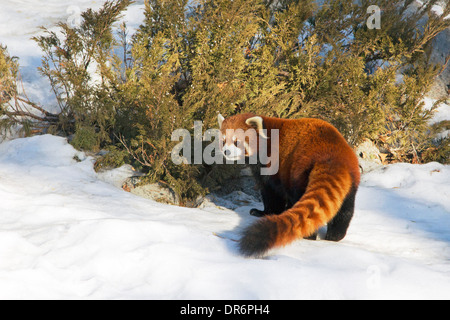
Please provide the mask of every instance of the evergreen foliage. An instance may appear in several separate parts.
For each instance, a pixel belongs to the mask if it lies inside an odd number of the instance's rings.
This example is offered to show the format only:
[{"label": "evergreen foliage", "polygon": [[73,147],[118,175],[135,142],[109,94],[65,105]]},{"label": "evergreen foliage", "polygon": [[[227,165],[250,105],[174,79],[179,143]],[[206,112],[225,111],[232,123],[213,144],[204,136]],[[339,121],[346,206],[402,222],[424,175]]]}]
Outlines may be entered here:
[{"label": "evergreen foliage", "polygon": [[18,64],[15,58],[9,56],[8,52],[6,47],[0,46],[0,129],[0,133],[3,133],[14,124],[14,116],[12,115],[8,116],[8,112],[12,112],[8,108],[8,104],[12,97],[16,95],[17,91],[17,87],[16,82],[18,71]]},{"label": "evergreen foliage", "polygon": [[[392,161],[421,162],[431,160],[449,162],[449,137],[436,138],[442,130],[448,129],[448,123],[429,125],[433,112],[443,100],[437,101],[430,110],[424,108],[423,100],[441,67],[429,62],[433,38],[450,25],[450,3],[442,2],[444,13],[439,16],[431,9],[439,0],[426,1],[413,11],[414,0],[320,0],[149,0],[145,2],[145,19],[137,32],[130,39],[125,25],[116,23],[131,0],[108,1],[98,12],[88,10],[82,14],[83,22],[76,28],[60,22],[60,35],[45,29],[45,35],[35,38],[44,53],[40,72],[50,80],[61,111],[54,128],[74,137],[72,142],[76,147],[90,150],[108,146],[117,155],[106,160],[130,161],[148,173],[148,180],[170,184],[184,204],[205,192],[205,187],[213,189],[237,173],[238,168],[223,170],[223,166],[192,165],[173,165],[169,153],[177,142],[170,141],[172,132],[179,128],[192,128],[194,120],[203,120],[204,129],[215,127],[218,111],[227,116],[242,112],[289,118],[318,117],[333,123],[354,146],[367,137],[384,149]],[[15,80],[16,62],[0,53],[0,77]],[[381,8],[381,29],[369,29],[366,23],[370,15],[366,10],[372,4]],[[2,88],[15,88],[14,82],[2,80]]]},{"label": "evergreen foliage", "polygon": [[117,43],[113,33],[113,24],[119,19],[120,15],[132,1],[122,0],[120,1],[109,1],[97,12],[89,9],[81,14],[82,20],[80,26],[72,26],[65,22],[58,23],[60,35],[43,27],[44,35],[34,38],[44,53],[42,60],[42,65],[39,69],[40,73],[48,78],[57,99],[60,112],[58,125],[57,129],[68,135],[73,135],[73,144],[79,148],[87,150],[95,150],[109,142],[114,125],[116,112],[115,87],[118,82],[118,76],[114,69],[117,62],[117,58],[113,51]]}]

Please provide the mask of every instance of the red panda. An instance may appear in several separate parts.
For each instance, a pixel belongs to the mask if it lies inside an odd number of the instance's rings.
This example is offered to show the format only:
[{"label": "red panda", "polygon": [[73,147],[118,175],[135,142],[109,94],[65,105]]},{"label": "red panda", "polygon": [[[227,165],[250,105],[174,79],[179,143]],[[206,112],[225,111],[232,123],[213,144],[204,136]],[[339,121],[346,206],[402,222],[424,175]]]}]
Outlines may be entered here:
[{"label": "red panda", "polygon": [[269,249],[286,245],[300,238],[316,239],[318,228],[327,225],[326,241],[339,241],[344,238],[353,215],[355,202],[355,197],[360,180],[360,174],[358,160],[353,150],[335,127],[323,120],[307,118],[291,120],[248,114],[240,114],[225,119],[219,114],[219,122],[223,143],[223,155],[231,159],[255,153],[258,150],[248,150],[249,143],[244,141],[245,152],[238,152],[236,148],[238,136],[227,136],[227,129],[255,130],[266,139],[271,139],[272,129],[277,129],[279,142],[278,149],[278,171],[273,175],[261,176],[255,171],[256,177],[260,185],[264,210],[252,209],[249,214],[261,217],[257,222],[245,229],[239,242],[239,250],[242,255],[257,257],[265,255]]}]

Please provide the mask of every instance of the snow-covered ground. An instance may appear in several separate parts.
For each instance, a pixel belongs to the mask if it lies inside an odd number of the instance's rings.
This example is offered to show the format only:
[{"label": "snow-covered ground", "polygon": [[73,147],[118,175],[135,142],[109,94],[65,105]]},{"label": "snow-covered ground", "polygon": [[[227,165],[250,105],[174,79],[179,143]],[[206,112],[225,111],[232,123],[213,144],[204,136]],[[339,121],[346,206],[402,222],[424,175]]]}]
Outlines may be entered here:
[{"label": "snow-covered ground", "polygon": [[[135,196],[105,181],[105,176],[93,172],[93,159],[75,150],[61,137],[45,135],[0,143],[0,299],[293,299],[450,299],[450,167],[434,163],[423,165],[396,164],[365,174],[357,198],[355,215],[346,238],[339,243],[300,240],[287,247],[271,251],[266,259],[245,259],[238,255],[235,241],[244,227],[256,220],[247,213],[256,204],[250,196],[236,195],[200,209],[190,209],[165,205]],[[52,0],[0,0],[0,43],[7,45],[11,54],[19,56],[28,96],[48,106],[53,99],[47,83],[35,72],[40,60],[40,52],[30,37],[37,34],[39,25],[50,27],[59,19],[76,19],[76,14],[89,7],[99,8],[103,0],[75,0],[67,2]],[[126,18],[136,25],[142,17],[143,1],[137,1],[127,12]],[[219,205],[231,205],[232,210]]]},{"label": "snow-covered ground", "polygon": [[245,259],[238,255],[235,241],[243,227],[256,220],[247,213],[253,204],[250,197],[234,210],[211,205],[199,210],[165,205],[135,196],[102,181],[93,169],[93,159],[75,150],[61,137],[46,135],[14,140],[0,144],[0,298],[129,299],[367,299],[450,298],[450,167],[434,163],[423,165],[397,164],[365,175],[357,199],[356,213],[346,238],[340,243],[300,240],[290,246],[272,251],[266,259]]}]

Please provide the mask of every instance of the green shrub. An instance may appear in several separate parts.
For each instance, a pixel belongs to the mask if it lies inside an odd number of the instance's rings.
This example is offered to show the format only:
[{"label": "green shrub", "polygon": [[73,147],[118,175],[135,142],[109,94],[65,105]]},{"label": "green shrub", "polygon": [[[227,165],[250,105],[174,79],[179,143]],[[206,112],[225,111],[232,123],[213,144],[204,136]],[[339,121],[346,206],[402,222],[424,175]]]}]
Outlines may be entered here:
[{"label": "green shrub", "polygon": [[101,9],[95,13],[91,8],[81,14],[82,20],[80,26],[71,26],[67,23],[63,22],[58,23],[60,35],[43,27],[44,34],[34,38],[43,52],[42,64],[39,70],[42,75],[48,78],[56,97],[60,112],[57,129],[67,135],[75,134],[73,142],[79,148],[97,148],[111,142],[115,120],[117,102],[115,97],[116,91],[115,87],[120,79],[114,67],[117,62],[116,55],[112,52],[117,45],[113,30],[113,25],[119,18],[121,14],[131,2],[130,0],[123,0],[119,1],[107,1]]},{"label": "green shrub", "polygon": [[[227,116],[242,112],[289,118],[318,117],[333,123],[354,146],[367,137],[389,152],[391,160],[417,162],[432,160],[448,162],[448,139],[435,139],[444,126],[429,124],[434,111],[443,100],[437,101],[430,110],[424,108],[423,99],[441,68],[429,62],[433,39],[450,25],[450,19],[444,19],[450,12],[450,3],[443,3],[444,13],[439,17],[431,10],[438,0],[427,1],[415,11],[409,10],[413,0],[325,0],[320,6],[309,0],[150,0],[145,2],[145,19],[135,35],[129,39],[125,24],[114,25],[131,0],[108,1],[98,12],[88,10],[82,14],[83,22],[76,28],[64,23],[58,23],[62,36],[45,29],[45,34],[35,38],[44,53],[40,70],[50,81],[61,111],[58,116],[47,114],[43,115],[56,130],[73,136],[72,145],[84,149],[108,148],[119,152],[118,163],[127,161],[147,173],[147,181],[158,181],[171,187],[185,205],[208,190],[213,190],[239,172],[239,167],[199,164],[178,166],[172,163],[170,153],[176,142],[170,141],[174,129],[193,127],[194,120],[202,120],[205,128],[216,127],[218,111]],[[15,87],[16,62],[0,51],[0,76],[10,80],[1,82],[7,92]],[[366,26],[368,5],[376,5],[382,9],[381,29],[370,29]],[[2,106],[0,122],[11,117]],[[112,164],[117,156],[111,155]]]}]

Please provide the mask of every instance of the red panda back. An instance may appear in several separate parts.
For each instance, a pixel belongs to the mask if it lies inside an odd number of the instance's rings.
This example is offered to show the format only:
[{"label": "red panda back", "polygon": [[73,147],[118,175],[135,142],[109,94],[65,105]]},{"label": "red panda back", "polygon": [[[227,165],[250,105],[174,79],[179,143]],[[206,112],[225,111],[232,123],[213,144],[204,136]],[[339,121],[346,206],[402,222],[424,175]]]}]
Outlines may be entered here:
[{"label": "red panda back", "polygon": [[[359,185],[360,175],[358,160],[353,150],[335,127],[325,121],[318,119],[302,118],[304,119],[282,121],[283,125],[280,131],[280,173],[283,177],[282,181],[286,183],[295,183],[296,178],[301,177],[300,173],[311,166],[316,163],[327,163],[331,166],[347,168],[355,185]],[[269,125],[270,119],[265,122]]]}]

